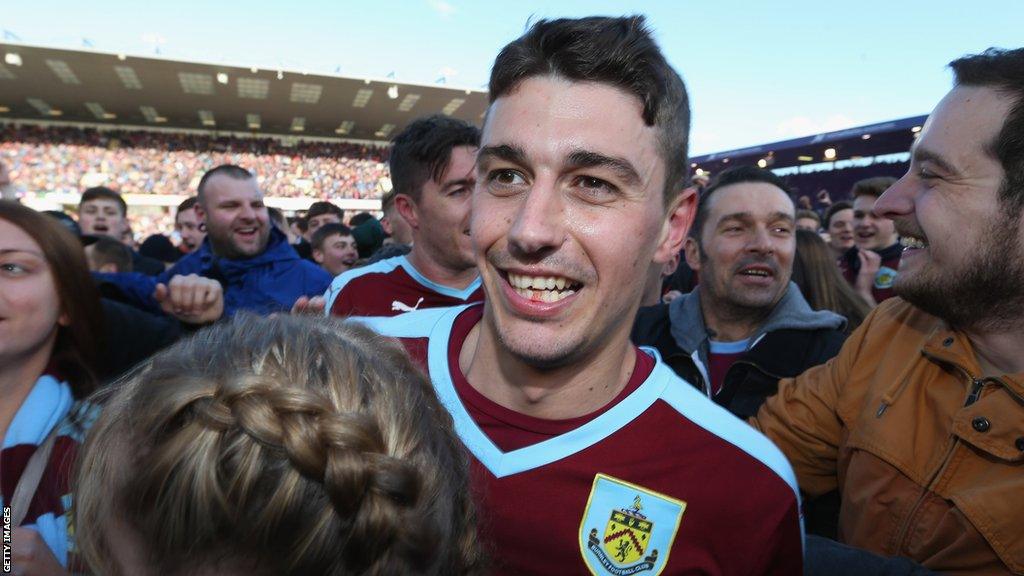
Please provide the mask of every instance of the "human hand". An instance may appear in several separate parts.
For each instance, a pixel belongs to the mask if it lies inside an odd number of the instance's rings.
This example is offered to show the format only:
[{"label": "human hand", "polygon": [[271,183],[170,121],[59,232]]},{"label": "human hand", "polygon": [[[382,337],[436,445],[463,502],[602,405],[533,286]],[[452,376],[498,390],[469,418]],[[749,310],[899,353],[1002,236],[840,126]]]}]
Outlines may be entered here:
[{"label": "human hand", "polygon": [[300,315],[323,316],[325,312],[326,300],[321,296],[308,297],[302,296],[295,301],[291,310],[291,314],[296,315]]},{"label": "human hand", "polygon": [[60,564],[38,532],[30,528],[19,527],[13,530],[11,546],[12,574],[27,576],[63,576],[69,574]]},{"label": "human hand", "polygon": [[176,275],[165,285],[161,283],[156,286],[153,296],[166,314],[186,323],[193,324],[204,324],[216,321],[223,315],[224,303],[222,286],[217,281],[194,274]]},{"label": "human hand", "polygon": [[833,204],[829,193],[827,189],[823,189],[818,192],[817,197],[820,203],[827,206]]},{"label": "human hand", "polygon": [[876,276],[881,266],[881,256],[871,250],[858,249],[857,254],[860,264],[860,268],[857,276],[855,280],[855,290],[871,304],[875,304],[873,296],[872,290]]}]

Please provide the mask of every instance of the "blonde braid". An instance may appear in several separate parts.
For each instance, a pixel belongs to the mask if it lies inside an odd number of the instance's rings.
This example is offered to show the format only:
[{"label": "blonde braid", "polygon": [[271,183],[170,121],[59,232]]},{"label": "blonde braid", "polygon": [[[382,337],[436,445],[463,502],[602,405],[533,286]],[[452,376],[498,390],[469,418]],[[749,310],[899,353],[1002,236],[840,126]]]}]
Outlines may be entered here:
[{"label": "blonde braid", "polygon": [[[468,466],[449,419],[424,378],[397,346],[359,327],[322,320],[242,318],[203,332],[157,356],[122,385],[87,439],[82,460],[79,507],[86,517],[101,518],[104,513],[122,519],[143,536],[154,565],[167,573],[201,565],[230,563],[275,574],[461,574],[479,572],[482,558],[473,543],[473,508],[467,496]],[[100,564],[107,545],[101,538],[83,545],[83,554]],[[100,485],[118,494],[106,511],[90,500]],[[96,474],[95,470],[112,470],[114,457],[129,461],[130,474]],[[109,450],[119,435],[130,437],[135,451]]]}]

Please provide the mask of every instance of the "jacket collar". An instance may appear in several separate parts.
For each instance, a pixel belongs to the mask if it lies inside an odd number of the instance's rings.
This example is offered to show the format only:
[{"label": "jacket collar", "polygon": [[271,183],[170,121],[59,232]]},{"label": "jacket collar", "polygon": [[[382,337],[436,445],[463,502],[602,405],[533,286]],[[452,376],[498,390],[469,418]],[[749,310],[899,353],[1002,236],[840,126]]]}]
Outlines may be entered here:
[{"label": "jacket collar", "polygon": [[298,260],[299,256],[287,241],[287,237],[275,227],[271,227],[270,234],[267,245],[264,251],[250,258],[243,258],[233,259],[218,257],[213,251],[208,236],[203,242],[201,246],[195,253],[202,263],[202,269],[207,270],[212,268],[216,263],[224,272],[235,271],[243,272],[250,269],[267,265],[272,263]]}]

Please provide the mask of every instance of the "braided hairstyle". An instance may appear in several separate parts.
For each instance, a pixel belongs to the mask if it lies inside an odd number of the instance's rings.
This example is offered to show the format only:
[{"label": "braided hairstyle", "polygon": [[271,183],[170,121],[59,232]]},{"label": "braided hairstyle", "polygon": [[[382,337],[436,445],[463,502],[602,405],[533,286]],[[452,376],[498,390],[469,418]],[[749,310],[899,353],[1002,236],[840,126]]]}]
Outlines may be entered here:
[{"label": "braided hairstyle", "polygon": [[81,553],[98,574],[133,573],[113,560],[118,532],[128,532],[143,544],[136,554],[154,574],[190,573],[200,568],[230,569],[252,574],[470,574],[482,571],[481,555],[475,543],[475,514],[469,495],[467,461],[447,415],[426,379],[397,344],[359,326],[328,319],[241,316],[203,331],[153,357],[111,388],[103,412],[88,434],[80,458],[73,510]]}]

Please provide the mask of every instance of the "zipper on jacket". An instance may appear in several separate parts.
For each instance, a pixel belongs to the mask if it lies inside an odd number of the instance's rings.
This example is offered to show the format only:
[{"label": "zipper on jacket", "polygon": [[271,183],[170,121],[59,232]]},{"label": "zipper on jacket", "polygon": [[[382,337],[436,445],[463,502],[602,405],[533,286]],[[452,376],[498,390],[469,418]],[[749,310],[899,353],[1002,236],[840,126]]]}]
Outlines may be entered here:
[{"label": "zipper on jacket", "polygon": [[972,378],[972,388],[964,404],[965,407],[970,406],[978,400],[986,382],[984,379]]}]

